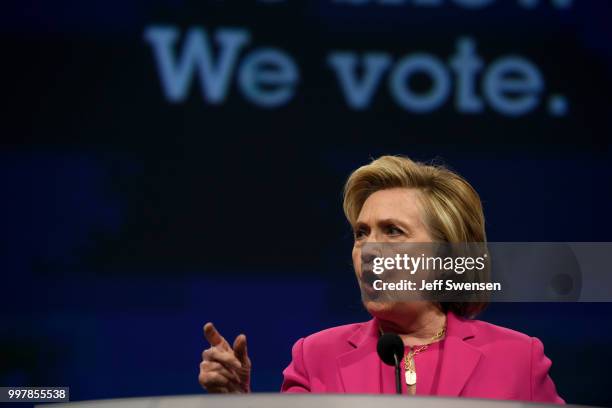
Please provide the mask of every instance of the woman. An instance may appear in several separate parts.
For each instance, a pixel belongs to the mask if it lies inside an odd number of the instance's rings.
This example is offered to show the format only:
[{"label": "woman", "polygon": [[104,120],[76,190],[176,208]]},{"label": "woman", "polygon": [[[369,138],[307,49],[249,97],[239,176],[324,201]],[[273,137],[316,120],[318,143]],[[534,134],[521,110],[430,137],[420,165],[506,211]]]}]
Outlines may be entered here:
[{"label": "woman", "polygon": [[[367,322],[331,328],[298,340],[293,347],[291,364],[284,370],[283,392],[344,393],[395,393],[394,368],[383,364],[375,350],[380,333],[393,332],[400,336],[405,346],[403,392],[410,395],[432,395],[488,398],[563,403],[548,373],[551,363],[544,353],[540,340],[515,331],[472,319],[487,304],[472,302],[379,302],[365,298],[364,305],[373,318]],[[354,231],[353,261],[357,278],[361,278],[361,251],[366,243],[485,242],[484,217],[480,200],[475,190],[462,177],[443,167],[421,164],[404,157],[384,156],[356,170],[347,181],[344,193],[344,212]],[[209,322],[203,329],[211,347],[203,352],[199,378],[201,385],[210,392],[249,392],[251,364],[247,352],[245,335],[239,335],[231,346]]]}]

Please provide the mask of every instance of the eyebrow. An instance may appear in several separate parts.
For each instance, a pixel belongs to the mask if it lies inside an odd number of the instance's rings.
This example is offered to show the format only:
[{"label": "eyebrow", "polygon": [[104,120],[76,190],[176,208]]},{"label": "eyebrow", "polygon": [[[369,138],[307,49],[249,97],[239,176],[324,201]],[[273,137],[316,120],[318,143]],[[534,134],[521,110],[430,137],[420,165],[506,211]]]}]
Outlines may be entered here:
[{"label": "eyebrow", "polygon": [[[394,218],[384,218],[386,219],[377,220],[376,223],[378,225],[384,225],[395,224],[401,226],[405,228],[411,229],[413,228],[411,225]],[[363,226],[368,226],[368,224],[362,221],[357,221],[353,227],[353,229],[356,229]]]},{"label": "eyebrow", "polygon": [[353,226],[352,224],[352,229],[355,230],[359,229],[361,227],[367,226],[367,224],[365,222],[361,221],[357,221]]}]

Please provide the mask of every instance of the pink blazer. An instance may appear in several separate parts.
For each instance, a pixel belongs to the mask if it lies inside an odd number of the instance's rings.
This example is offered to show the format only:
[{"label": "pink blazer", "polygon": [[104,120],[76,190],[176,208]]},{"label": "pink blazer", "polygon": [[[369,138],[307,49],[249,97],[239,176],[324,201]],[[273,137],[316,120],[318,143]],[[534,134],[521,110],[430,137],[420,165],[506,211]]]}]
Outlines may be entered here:
[{"label": "pink blazer", "polygon": [[[556,391],[556,387],[548,374],[551,362],[544,354],[542,342],[537,339],[515,331],[481,321],[463,319],[449,312],[447,316],[447,334],[441,345],[439,380],[432,395],[564,403]],[[378,326],[375,318],[367,322],[341,326],[328,329],[298,340],[293,347],[291,364],[284,370],[283,392],[341,393],[395,393],[394,368],[381,362],[377,354]]]}]

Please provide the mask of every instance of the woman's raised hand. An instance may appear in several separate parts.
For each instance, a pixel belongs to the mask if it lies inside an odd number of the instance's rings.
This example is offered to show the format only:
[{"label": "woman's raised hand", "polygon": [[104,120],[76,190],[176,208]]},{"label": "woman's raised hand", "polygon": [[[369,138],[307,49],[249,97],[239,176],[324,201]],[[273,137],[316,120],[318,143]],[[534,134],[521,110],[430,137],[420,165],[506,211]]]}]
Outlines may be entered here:
[{"label": "woman's raised hand", "polygon": [[246,393],[250,392],[251,363],[247,353],[247,344],[246,337],[243,333],[236,337],[232,347],[216,329],[211,322],[205,324],[204,329],[204,334],[211,347],[203,351],[198,380],[202,387],[211,393]]}]

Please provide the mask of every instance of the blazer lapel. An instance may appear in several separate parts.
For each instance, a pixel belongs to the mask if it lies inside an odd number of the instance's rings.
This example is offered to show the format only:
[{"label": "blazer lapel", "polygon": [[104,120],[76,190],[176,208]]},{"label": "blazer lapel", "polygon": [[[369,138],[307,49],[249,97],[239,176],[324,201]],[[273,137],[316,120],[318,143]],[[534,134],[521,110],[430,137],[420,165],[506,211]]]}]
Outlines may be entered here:
[{"label": "blazer lapel", "polygon": [[381,393],[381,364],[376,349],[378,334],[378,327],[374,318],[364,325],[347,340],[354,349],[340,355],[337,359],[342,385],[345,393]]},{"label": "blazer lapel", "polygon": [[475,336],[470,326],[460,318],[449,312],[447,315],[447,330],[446,337],[442,344],[443,349],[441,354],[442,358],[441,368],[438,387],[436,394],[447,396],[459,396],[463,389],[466,383],[482,357],[481,351],[466,342],[466,340]]}]

